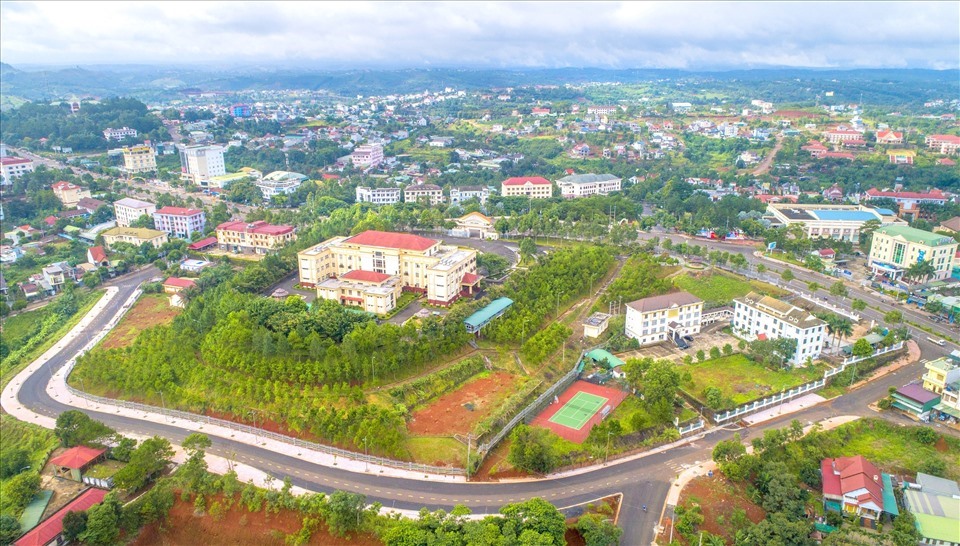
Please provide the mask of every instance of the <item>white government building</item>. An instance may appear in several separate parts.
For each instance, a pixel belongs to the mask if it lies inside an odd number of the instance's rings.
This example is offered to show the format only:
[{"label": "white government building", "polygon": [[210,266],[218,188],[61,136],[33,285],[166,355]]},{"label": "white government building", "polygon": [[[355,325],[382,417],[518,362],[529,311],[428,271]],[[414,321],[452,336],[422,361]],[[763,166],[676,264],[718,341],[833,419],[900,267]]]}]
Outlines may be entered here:
[{"label": "white government building", "polygon": [[677,292],[664,295],[650,297],[628,303],[626,307],[625,334],[629,337],[637,339],[640,345],[654,344],[667,340],[675,340],[679,337],[700,333],[703,300],[687,292]]},{"label": "white government building", "polygon": [[808,311],[777,299],[752,292],[741,298],[734,299],[733,331],[749,340],[789,338],[797,340],[797,349],[790,361],[793,365],[800,365],[806,362],[808,358],[816,360],[820,356],[825,339],[826,322],[816,317]]}]

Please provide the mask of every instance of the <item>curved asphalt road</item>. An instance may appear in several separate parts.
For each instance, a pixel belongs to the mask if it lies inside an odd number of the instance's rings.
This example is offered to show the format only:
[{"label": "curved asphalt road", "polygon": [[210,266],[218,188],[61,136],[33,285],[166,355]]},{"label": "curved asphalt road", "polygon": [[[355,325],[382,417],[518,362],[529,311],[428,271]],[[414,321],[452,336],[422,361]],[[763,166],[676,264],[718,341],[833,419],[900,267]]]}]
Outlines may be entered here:
[{"label": "curved asphalt road", "polygon": [[[708,460],[713,443],[733,436],[731,430],[713,429],[704,438],[694,439],[689,444],[638,459],[608,465],[577,475],[551,479],[493,483],[463,483],[435,482],[358,473],[313,464],[259,447],[213,436],[211,452],[263,470],[280,478],[289,476],[294,484],[315,491],[349,490],[365,494],[370,501],[379,501],[386,507],[417,510],[422,507],[448,510],[457,504],[467,505],[477,514],[496,513],[503,504],[541,496],[561,508],[616,493],[624,494],[620,522],[624,532],[622,543],[627,544],[651,543],[660,511],[678,467]],[[138,434],[163,436],[178,444],[189,432],[174,426],[68,406],[50,397],[44,389],[51,375],[77,353],[90,337],[100,330],[115,314],[140,283],[158,274],[155,269],[151,268],[123,277],[114,284],[120,291],[99,316],[86,327],[83,333],[67,344],[37,372],[24,381],[18,394],[21,403],[35,412],[52,417],[68,409],[78,409],[116,429]],[[782,426],[795,417],[809,423],[840,414],[870,414],[865,405],[885,395],[888,386],[901,384],[916,376],[922,365],[916,363],[899,372],[870,383],[866,387],[831,402],[751,428],[748,432]],[[925,357],[932,358],[930,349],[943,350],[922,341]],[[640,505],[648,505],[649,511],[643,512]]]}]

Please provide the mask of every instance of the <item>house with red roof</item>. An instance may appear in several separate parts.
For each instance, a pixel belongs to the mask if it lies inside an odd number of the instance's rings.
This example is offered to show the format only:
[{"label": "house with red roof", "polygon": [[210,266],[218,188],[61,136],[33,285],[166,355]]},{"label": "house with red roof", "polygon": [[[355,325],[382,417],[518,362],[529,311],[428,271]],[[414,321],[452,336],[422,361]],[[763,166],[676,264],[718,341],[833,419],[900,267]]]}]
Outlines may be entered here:
[{"label": "house with red roof", "polygon": [[335,301],[345,306],[356,307],[368,312],[380,315],[385,315],[394,309],[402,293],[402,285],[399,276],[364,270],[352,270],[338,277],[327,278],[317,285],[317,297]]},{"label": "house with red roof", "polygon": [[857,131],[846,129],[837,129],[835,130],[827,131],[825,135],[828,141],[832,144],[839,144],[849,140],[863,140],[863,133]]},{"label": "house with red roof", "polygon": [[209,237],[202,239],[188,245],[188,250],[198,252],[202,251],[207,250],[217,245],[217,241],[216,237]]},{"label": "house with red roof", "polygon": [[542,177],[511,177],[501,182],[501,195],[506,197],[511,196],[522,196],[534,199],[539,199],[552,197],[553,191],[553,183]]},{"label": "house with red roof", "polygon": [[937,159],[936,164],[940,166],[955,166],[957,165],[956,161],[953,160],[949,158],[941,158]]},{"label": "house with red roof", "polygon": [[876,142],[879,144],[903,144],[903,133],[890,130],[884,130],[876,132]]},{"label": "house with red roof", "polygon": [[81,199],[93,197],[89,191],[75,184],[65,181],[60,181],[50,186],[56,196],[66,208],[72,208],[77,206]]},{"label": "house with red roof", "polygon": [[72,501],[16,541],[13,546],[45,546],[62,544],[63,520],[68,512],[83,512],[97,504],[101,503],[107,494],[106,490],[90,488],[83,492]]},{"label": "house with red roof", "polygon": [[110,265],[105,250],[102,246],[92,246],[87,251],[87,262],[98,267],[106,267]]},{"label": "house with red roof", "polygon": [[106,449],[83,446],[76,446],[53,458],[49,462],[55,469],[56,475],[78,481],[82,481],[82,473],[91,466],[100,461],[105,457]]},{"label": "house with red roof", "polygon": [[[477,273],[476,250],[442,245],[440,241],[412,234],[369,230],[350,237],[334,237],[298,253],[300,285],[318,288],[318,297],[377,307],[376,313],[380,313],[381,305],[364,295],[370,286],[375,285],[382,291],[386,291],[392,277],[396,277],[398,286],[405,291],[427,295],[428,302],[438,305],[448,305],[460,297],[469,296],[477,288],[480,278],[468,275]],[[336,278],[340,283],[326,283],[326,292],[321,294],[322,283],[331,278]],[[364,283],[365,288],[347,287],[341,283]],[[344,300],[344,296],[365,299]],[[383,299],[384,309],[389,300]]]},{"label": "house with red roof", "polygon": [[896,515],[898,511],[890,476],[880,472],[875,465],[862,456],[828,458],[821,461],[823,496],[826,509],[859,517],[861,525],[874,529],[884,513]]},{"label": "house with red roof", "polygon": [[264,221],[249,222],[237,221],[229,221],[216,226],[216,236],[220,250],[236,253],[243,253],[268,254],[297,239],[293,226],[268,224]]},{"label": "house with red roof", "polygon": [[928,148],[942,154],[949,155],[955,154],[960,148],[960,136],[952,135],[937,134],[935,135],[930,135],[925,138],[925,142]]},{"label": "house with red roof", "polygon": [[843,190],[835,183],[830,187],[824,190],[823,193],[824,198],[830,201],[839,201],[843,200],[844,194]]},{"label": "house with red roof", "polygon": [[185,290],[192,288],[196,286],[196,282],[192,279],[175,277],[169,277],[161,283],[165,294],[177,294]]},{"label": "house with red roof", "polygon": [[809,152],[812,157],[817,158],[828,152],[828,148],[820,142],[815,140],[810,140],[808,143],[801,147],[801,150]]},{"label": "house with red roof", "polygon": [[820,158],[831,159],[844,159],[853,160],[855,157],[853,153],[847,152],[833,152],[827,151],[820,155]]},{"label": "house with red roof", "polygon": [[181,238],[190,238],[191,234],[195,232],[203,232],[205,225],[205,214],[203,210],[180,207],[164,206],[153,213],[155,228],[166,233],[170,236]]}]

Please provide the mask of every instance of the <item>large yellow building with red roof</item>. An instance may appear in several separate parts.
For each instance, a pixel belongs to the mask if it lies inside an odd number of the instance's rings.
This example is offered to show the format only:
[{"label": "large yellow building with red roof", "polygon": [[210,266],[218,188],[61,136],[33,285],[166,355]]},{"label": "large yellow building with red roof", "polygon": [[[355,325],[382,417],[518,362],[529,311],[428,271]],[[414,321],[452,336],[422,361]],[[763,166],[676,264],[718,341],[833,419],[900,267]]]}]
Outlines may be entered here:
[{"label": "large yellow building with red roof", "polygon": [[[426,294],[429,304],[448,305],[463,295],[472,293],[479,283],[475,250],[442,245],[440,241],[412,234],[368,230],[351,237],[334,237],[298,253],[299,278],[302,286],[318,288],[318,297],[338,300],[346,304],[360,304],[368,308],[373,302],[344,300],[342,289],[330,282],[324,283],[327,279],[337,279],[342,283],[363,283],[367,287],[378,285],[383,293],[392,277],[402,290]],[[358,286],[349,297],[358,298],[363,291]]]}]

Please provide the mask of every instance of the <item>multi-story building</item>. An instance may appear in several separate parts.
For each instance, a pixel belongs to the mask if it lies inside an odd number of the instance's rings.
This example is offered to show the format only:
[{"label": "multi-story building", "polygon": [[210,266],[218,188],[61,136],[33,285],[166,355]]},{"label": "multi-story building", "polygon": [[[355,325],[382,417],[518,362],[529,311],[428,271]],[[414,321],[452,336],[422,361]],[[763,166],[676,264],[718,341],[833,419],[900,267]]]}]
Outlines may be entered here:
[{"label": "multi-story building", "polygon": [[401,189],[396,187],[390,188],[372,188],[361,186],[356,187],[356,202],[367,202],[379,205],[395,204],[401,201]]},{"label": "multi-story building", "polygon": [[124,198],[114,202],[114,209],[117,226],[122,227],[128,227],[143,216],[152,216],[156,209],[155,204],[132,198]]},{"label": "multi-story building", "polygon": [[862,140],[864,135],[858,131],[838,129],[826,132],[825,135],[830,143],[835,144],[839,144],[848,141],[853,141]]},{"label": "multi-story building", "polygon": [[299,173],[284,171],[275,171],[264,176],[255,184],[260,189],[264,198],[269,199],[276,195],[289,194],[294,193],[308,177]]},{"label": "multi-story building", "polygon": [[777,299],[752,292],[745,296],[734,300],[733,332],[751,340],[788,338],[797,340],[797,349],[789,361],[795,365],[801,365],[809,359],[817,359],[821,354],[825,337],[826,323],[806,310]]},{"label": "multi-story building", "polygon": [[767,214],[774,225],[788,226],[800,224],[808,238],[830,238],[858,243],[860,230],[864,223],[873,220],[885,224],[906,224],[894,212],[883,209],[875,209],[862,205],[799,204],[785,203],[772,203],[768,205]]},{"label": "multi-story building", "polygon": [[252,116],[252,109],[249,105],[245,104],[236,104],[231,106],[230,110],[232,117],[237,118],[246,118]]},{"label": "multi-story building", "polygon": [[293,227],[288,225],[273,225],[263,221],[258,221],[250,223],[241,221],[229,221],[216,226],[216,236],[220,250],[238,253],[244,253],[267,254],[277,250],[284,245],[295,240],[296,235]]},{"label": "multi-story building", "polygon": [[942,357],[931,361],[928,361],[924,364],[926,371],[922,377],[923,384],[923,389],[942,395],[947,386],[960,380],[960,364],[956,361],[949,357]]},{"label": "multi-story building", "polygon": [[122,149],[124,164],[124,170],[128,173],[141,173],[157,171],[156,156],[154,149],[146,145],[126,147]]},{"label": "multi-story building", "polygon": [[123,127],[118,129],[112,128],[108,128],[103,131],[103,137],[109,141],[114,140],[118,141],[127,138],[136,138],[138,134],[137,130],[127,127]]},{"label": "multi-story building", "polygon": [[56,197],[60,200],[64,207],[69,208],[76,207],[80,200],[84,198],[91,198],[90,191],[70,182],[61,181],[50,186]]},{"label": "multi-story building", "polygon": [[553,189],[553,184],[548,180],[542,177],[512,177],[503,181],[501,185],[501,195],[505,197],[512,196],[523,196],[533,199],[548,198],[552,197]]},{"label": "multi-story building", "polygon": [[678,292],[659,296],[650,297],[628,303],[626,308],[625,331],[626,336],[639,340],[640,346],[670,340],[680,343],[681,337],[696,334],[700,332],[703,301],[688,292]]},{"label": "multi-story building", "polygon": [[619,109],[619,107],[615,105],[593,105],[587,107],[587,114],[608,115],[615,114]]},{"label": "multi-story building", "polygon": [[489,188],[482,186],[461,186],[450,188],[450,204],[458,204],[471,199],[477,199],[481,206],[485,206],[487,200],[490,194]]},{"label": "multi-story building", "polygon": [[104,243],[108,246],[112,246],[117,243],[123,242],[132,244],[138,247],[144,243],[149,243],[158,248],[168,241],[167,234],[161,231],[144,228],[116,227],[102,232]]},{"label": "multi-story building", "polygon": [[153,213],[155,228],[166,233],[171,236],[179,238],[190,238],[191,234],[195,232],[203,232],[205,225],[205,215],[203,210],[169,206],[165,206]]},{"label": "multi-story building", "polygon": [[931,149],[943,154],[953,154],[960,150],[960,136],[938,134],[925,137],[925,142],[929,149]]},{"label": "multi-story building", "polygon": [[429,303],[440,305],[448,305],[463,295],[472,293],[481,279],[476,272],[476,250],[442,245],[439,241],[411,234],[375,231],[370,230],[351,237],[335,237],[298,253],[300,285],[312,287],[319,286],[325,279],[333,277],[339,278],[352,271],[363,271],[398,277],[402,288],[408,291],[426,294]]},{"label": "multi-story building", "polygon": [[[948,196],[940,190],[935,188],[926,192],[886,191],[882,191],[875,188],[871,188],[864,193],[864,200],[867,201],[878,199],[890,199],[897,203],[899,208],[898,212],[900,217],[914,216],[926,216],[932,219],[935,215],[931,214],[924,215],[921,210],[920,204],[942,205],[948,200]],[[890,151],[888,154],[900,153],[900,151]],[[902,151],[906,153],[916,155],[911,151]]]},{"label": "multi-story building", "polygon": [[181,178],[188,180],[201,187],[207,187],[209,179],[226,174],[225,165],[223,156],[224,150],[219,146],[194,145],[185,147],[180,149],[181,167]]},{"label": "multi-story building", "polygon": [[319,298],[335,301],[342,305],[358,307],[368,312],[383,315],[395,308],[402,292],[402,287],[399,276],[360,270],[352,270],[339,277],[330,277],[323,280],[317,285],[317,294]]},{"label": "multi-story building", "polygon": [[33,172],[34,168],[34,164],[32,160],[25,158],[8,156],[6,157],[0,157],[0,185],[4,186],[13,184],[13,179],[19,177],[28,172]]},{"label": "multi-story building", "polygon": [[433,206],[444,202],[443,190],[440,186],[433,184],[417,184],[408,186],[404,190],[404,202],[412,203],[421,202],[426,202]]},{"label": "multi-story building", "polygon": [[561,196],[565,198],[576,198],[597,195],[607,195],[608,193],[621,190],[621,179],[611,174],[580,174],[576,175],[570,175],[557,180],[557,186],[560,188]]},{"label": "multi-story building", "polygon": [[893,279],[900,279],[910,266],[918,262],[928,262],[933,266],[934,274],[927,279],[915,279],[919,281],[940,280],[950,277],[958,244],[953,238],[939,233],[933,233],[902,225],[880,227],[873,232],[868,264],[877,274],[884,274]]},{"label": "multi-story building", "polygon": [[384,159],[383,149],[381,145],[375,144],[357,146],[350,155],[351,161],[354,167],[362,168],[377,167]]}]

